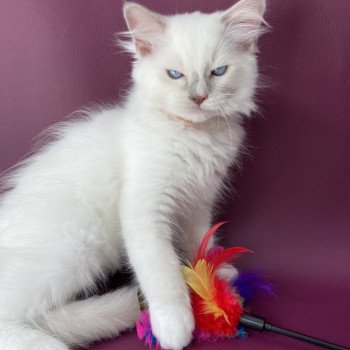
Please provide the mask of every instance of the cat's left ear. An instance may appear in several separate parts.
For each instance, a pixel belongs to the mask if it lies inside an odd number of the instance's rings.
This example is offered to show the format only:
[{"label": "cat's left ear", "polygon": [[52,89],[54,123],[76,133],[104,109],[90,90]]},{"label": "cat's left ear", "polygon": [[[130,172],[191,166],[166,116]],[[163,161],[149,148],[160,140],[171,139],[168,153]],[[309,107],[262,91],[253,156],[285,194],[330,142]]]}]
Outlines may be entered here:
[{"label": "cat's left ear", "polygon": [[123,9],[125,19],[134,43],[137,56],[142,57],[151,54],[152,50],[156,48],[160,42],[166,26],[164,17],[157,13],[153,12],[142,6],[136,3],[130,2],[125,2]]},{"label": "cat's left ear", "polygon": [[223,13],[222,21],[224,22],[228,34],[233,36],[234,40],[239,43],[240,47],[247,50],[251,50],[255,48],[255,45],[259,36],[266,31],[267,24],[263,18],[266,6],[266,0],[241,0]]}]

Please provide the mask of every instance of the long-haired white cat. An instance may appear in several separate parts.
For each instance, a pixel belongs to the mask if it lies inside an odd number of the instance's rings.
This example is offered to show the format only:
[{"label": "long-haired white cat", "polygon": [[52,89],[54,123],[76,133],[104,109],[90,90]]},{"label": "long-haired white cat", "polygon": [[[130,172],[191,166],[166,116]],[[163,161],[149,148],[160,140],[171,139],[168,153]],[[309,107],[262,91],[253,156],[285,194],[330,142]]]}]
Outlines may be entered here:
[{"label": "long-haired white cat", "polygon": [[123,47],[134,55],[132,75],[133,85],[124,105],[92,113],[87,117],[62,124],[55,131],[56,138],[14,170],[5,181],[0,210],[0,350],[67,350],[71,346],[83,346],[95,340],[113,336],[134,325],[139,309],[136,288],[126,288],[97,297],[76,301],[76,294],[93,289],[96,282],[120,268],[123,257],[127,257],[149,306],[154,334],[164,349],[183,349],[191,340],[194,323],[188,291],[182,278],[179,256],[190,259],[211,223],[211,211],[220,191],[229,166],[236,160],[244,137],[242,117],[255,109],[253,98],[257,81],[256,40],[261,33],[265,0],[242,0],[226,11],[204,14],[199,12],[170,16],[162,16],[134,3],[124,4],[124,12],[131,40],[122,42]]}]

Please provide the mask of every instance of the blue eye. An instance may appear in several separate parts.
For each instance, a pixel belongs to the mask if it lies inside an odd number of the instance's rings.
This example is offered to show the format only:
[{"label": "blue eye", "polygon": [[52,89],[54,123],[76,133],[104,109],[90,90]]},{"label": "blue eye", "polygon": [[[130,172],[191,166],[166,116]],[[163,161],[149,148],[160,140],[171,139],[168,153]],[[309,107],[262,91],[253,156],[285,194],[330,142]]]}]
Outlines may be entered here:
[{"label": "blue eye", "polygon": [[173,79],[178,79],[184,76],[184,74],[175,70],[167,70],[168,75]]},{"label": "blue eye", "polygon": [[226,65],[227,66],[223,66],[213,69],[215,70],[212,70],[211,74],[215,76],[220,76],[224,75],[226,71],[228,66]]}]

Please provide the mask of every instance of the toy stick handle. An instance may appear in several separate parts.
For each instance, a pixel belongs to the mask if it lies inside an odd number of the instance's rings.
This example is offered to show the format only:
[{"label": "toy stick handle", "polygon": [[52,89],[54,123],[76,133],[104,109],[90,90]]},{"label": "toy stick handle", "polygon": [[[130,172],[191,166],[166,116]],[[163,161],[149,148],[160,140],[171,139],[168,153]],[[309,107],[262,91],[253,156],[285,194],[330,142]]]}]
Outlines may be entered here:
[{"label": "toy stick handle", "polygon": [[278,327],[266,322],[265,319],[258,317],[250,315],[242,315],[240,322],[243,325],[247,327],[261,332],[265,330],[274,332],[283,335],[290,337],[306,342],[328,349],[335,350],[350,350],[349,348],[348,348],[319,339],[295,332],[282,328]]}]

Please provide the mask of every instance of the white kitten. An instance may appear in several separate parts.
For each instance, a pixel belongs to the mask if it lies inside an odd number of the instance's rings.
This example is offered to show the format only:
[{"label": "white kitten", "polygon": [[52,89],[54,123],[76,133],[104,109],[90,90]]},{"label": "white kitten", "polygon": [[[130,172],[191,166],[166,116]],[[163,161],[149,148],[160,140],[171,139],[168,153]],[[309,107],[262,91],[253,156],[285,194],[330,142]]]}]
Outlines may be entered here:
[{"label": "white kitten", "polygon": [[194,325],[189,295],[183,280],[177,251],[181,251],[188,260],[196,250],[202,237],[210,225],[212,207],[218,196],[228,168],[237,158],[244,136],[241,115],[249,115],[254,108],[253,97],[257,80],[256,41],[262,30],[260,26],[265,5],[265,0],[242,0],[227,11],[210,14],[195,13],[171,16],[162,16],[133,3],[125,3],[124,10],[131,40],[123,43],[125,49],[132,52],[135,59],[132,73],[134,84],[124,106],[95,112],[85,118],[63,124],[55,130],[56,139],[17,168],[7,179],[0,209],[0,350],[67,350],[69,345],[84,345],[94,340],[116,335],[119,331],[133,326],[138,315],[138,300],[134,289],[124,289],[102,296],[74,302],[78,292],[90,289],[108,273],[117,271],[125,252],[149,305],[153,330],[163,348],[182,349],[190,342]]}]

